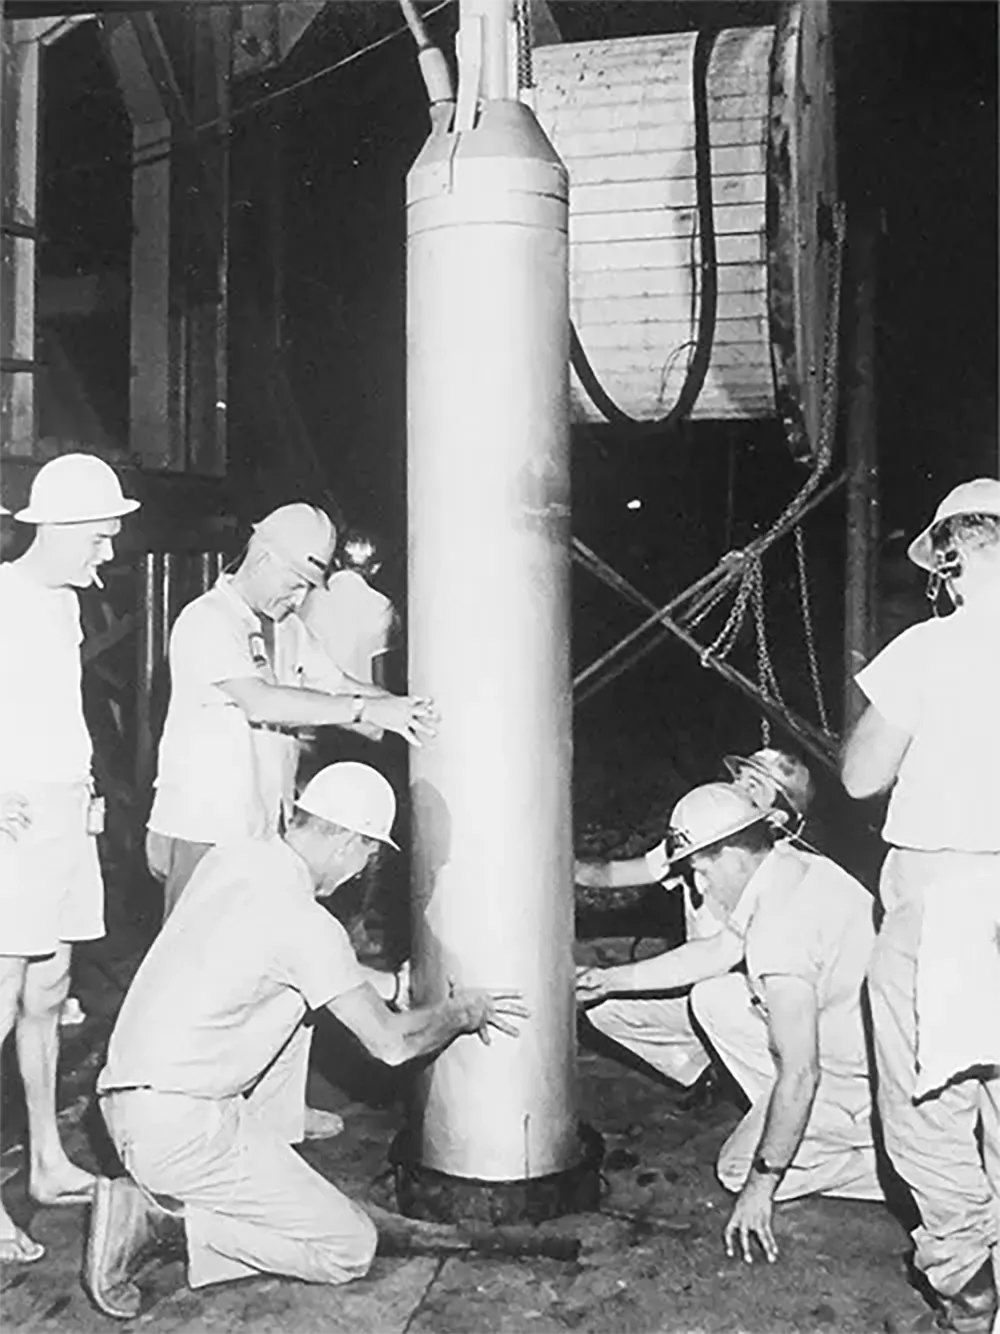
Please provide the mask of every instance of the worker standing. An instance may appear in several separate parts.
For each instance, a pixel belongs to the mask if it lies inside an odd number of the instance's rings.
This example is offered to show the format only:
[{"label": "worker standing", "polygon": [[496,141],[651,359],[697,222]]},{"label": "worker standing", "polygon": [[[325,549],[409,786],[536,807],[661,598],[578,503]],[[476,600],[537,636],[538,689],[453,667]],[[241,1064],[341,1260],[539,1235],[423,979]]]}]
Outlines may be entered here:
[{"label": "worker standing", "polygon": [[433,709],[428,699],[392,695],[373,684],[349,679],[323,654],[297,614],[309,590],[323,586],[337,537],[328,515],[311,505],[298,503],[281,507],[256,524],[240,566],[183,609],[171,631],[169,649],[171,691],[159,752],[155,795],[148,823],[147,854],[151,871],[164,882],[164,917],[169,915],[198,862],[212,845],[236,839],[277,835],[291,810],[299,751],[296,729],[304,727],[370,725],[398,733],[413,745],[433,733]]},{"label": "worker standing", "polygon": [[371,684],[385,686],[385,658],[391,647],[390,639],[395,619],[392,601],[374,585],[382,564],[378,543],[372,534],[359,528],[348,530],[337,545],[335,568],[324,585],[313,589],[305,600],[301,613],[303,621],[318,640],[329,658],[350,677]]},{"label": "worker standing", "polygon": [[941,502],[932,521],[909,546],[909,559],[929,573],[928,596],[935,607],[952,613],[913,625],[894,638],[855,678],[869,703],[845,745],[841,772],[847,792],[856,799],[891,792],[882,835],[889,847],[879,882],[884,916],[869,975],[881,1114],[888,1154],[915,1197],[922,1221],[914,1233],[915,1263],[936,1295],[940,1327],[965,1334],[987,1334],[997,1313],[995,1264],[1000,1210],[1000,963],[995,946],[1000,932],[1000,481],[983,478],[960,484]]},{"label": "worker standing", "polygon": [[[70,452],[48,462],[36,473],[27,507],[14,514],[19,522],[36,525],[35,537],[22,557],[0,566],[0,621],[18,631],[5,639],[0,660],[0,794],[0,1041],[14,1028],[27,1113],[29,1144],[28,1191],[41,1204],[75,1204],[90,1200],[95,1178],[69,1161],[61,1142],[55,1116],[59,1013],[68,993],[73,943],[104,936],[104,890],[95,837],[102,825],[102,805],[92,789],[92,741],[84,718],[81,685],[81,623],[77,590],[99,583],[98,567],[110,560],[123,517],[137,509],[139,503],[124,496],[114,470],[94,456]],[[30,1264],[45,1252],[0,1209],[0,1260]]]}]

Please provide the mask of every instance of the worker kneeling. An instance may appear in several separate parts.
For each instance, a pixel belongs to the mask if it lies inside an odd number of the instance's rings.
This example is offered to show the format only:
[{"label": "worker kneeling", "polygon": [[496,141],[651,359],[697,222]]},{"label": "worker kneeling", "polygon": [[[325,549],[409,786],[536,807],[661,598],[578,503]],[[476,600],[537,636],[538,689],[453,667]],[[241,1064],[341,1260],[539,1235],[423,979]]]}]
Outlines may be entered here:
[{"label": "worker kneeling", "polygon": [[140,1309],[135,1273],[151,1254],[169,1252],[171,1240],[185,1242],[192,1288],[266,1272],[335,1285],[366,1274],[376,1249],[376,1230],[364,1211],[305,1163],[291,1147],[292,1127],[301,1124],[304,1068],[296,1046],[307,1037],[306,1014],[325,1008],[377,1058],[390,1065],[437,1053],[460,1034],[518,1033],[510,1020],[527,1015],[515,992],[459,991],[439,1004],[396,1013],[373,985],[380,978],[358,962],[340,923],[317,902],[360,871],[379,843],[390,844],[396,802],[387,780],[368,766],[344,762],[324,769],[305,787],[284,838],[224,844],[208,852],[134,978],[116,1023],[98,1088],[103,1114],[128,1176],[98,1182],[87,1241],[84,1281],[95,1304],[108,1315],[131,1319]]},{"label": "worker kneeling", "polygon": [[[730,1255],[737,1244],[748,1262],[755,1236],[769,1261],[778,1257],[771,1223],[773,1202],[816,1193],[867,1200],[883,1198],[876,1174],[871,1121],[871,1093],[861,1010],[861,991],[873,942],[873,901],[863,886],[831,861],[781,839],[782,824],[732,785],[710,784],[694,789],[674,807],[667,836],[672,867],[687,874],[724,925],[717,935],[689,942],[657,957],[605,969],[578,969],[577,994],[581,1004],[598,1002],[609,996],[692,986],[690,1002],[696,1022],[749,1099],[751,1108],[724,1145],[717,1166],[722,1184],[739,1195],[724,1233]],[[731,972],[743,961],[747,972]]]}]

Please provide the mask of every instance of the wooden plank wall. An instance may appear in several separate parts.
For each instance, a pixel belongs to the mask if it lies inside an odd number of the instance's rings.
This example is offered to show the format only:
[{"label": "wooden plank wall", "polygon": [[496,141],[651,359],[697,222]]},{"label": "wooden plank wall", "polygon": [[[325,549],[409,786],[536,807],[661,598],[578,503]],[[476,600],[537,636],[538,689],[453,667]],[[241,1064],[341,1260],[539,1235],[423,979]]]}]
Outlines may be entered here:
[{"label": "wooden plank wall", "polygon": [[[699,312],[692,60],[697,34],[682,33],[542,47],[534,52],[537,116],[568,168],[570,178],[571,310],[576,327],[595,372],[613,399],[629,414],[646,421],[664,415],[678,398],[695,345]],[[714,348],[704,387],[691,415],[699,419],[754,418],[773,415],[775,408],[768,327],[765,210],[769,63],[775,32],[769,27],[724,31],[716,40],[707,75],[719,292]],[[572,397],[576,420],[603,421],[573,376]]]}]

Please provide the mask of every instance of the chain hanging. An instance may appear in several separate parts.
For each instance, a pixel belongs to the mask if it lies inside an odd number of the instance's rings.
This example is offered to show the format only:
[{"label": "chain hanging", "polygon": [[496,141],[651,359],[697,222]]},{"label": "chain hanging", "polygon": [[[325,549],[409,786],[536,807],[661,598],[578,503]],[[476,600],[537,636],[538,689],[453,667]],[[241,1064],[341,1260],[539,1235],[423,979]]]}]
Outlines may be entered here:
[{"label": "chain hanging", "polygon": [[806,559],[805,538],[801,523],[794,528],[794,535],[803,626],[810,676],[812,683],[818,718],[823,732],[827,737],[831,735],[816,647],[809,588]]}]

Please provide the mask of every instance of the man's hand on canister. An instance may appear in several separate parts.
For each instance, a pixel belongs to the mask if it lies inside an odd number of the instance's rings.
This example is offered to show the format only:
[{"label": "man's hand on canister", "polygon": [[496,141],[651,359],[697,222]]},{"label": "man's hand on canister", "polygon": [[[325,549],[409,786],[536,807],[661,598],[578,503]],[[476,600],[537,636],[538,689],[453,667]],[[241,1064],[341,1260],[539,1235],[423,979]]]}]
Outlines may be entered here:
[{"label": "man's hand on canister", "polygon": [[6,792],[0,794],[0,834],[15,840],[30,827],[31,821],[30,806],[26,799],[18,793]]},{"label": "man's hand on canister", "polygon": [[577,966],[575,979],[576,1004],[585,1006],[594,1004],[603,1000],[614,991],[614,969],[591,966]]},{"label": "man's hand on canister", "polygon": [[524,1004],[520,992],[470,989],[455,991],[450,1000],[464,1011],[462,1022],[462,1031],[469,1034],[477,1034],[485,1046],[491,1043],[490,1028],[512,1037],[518,1037],[520,1029],[512,1020],[530,1018],[530,1011]]},{"label": "man's hand on canister", "polygon": [[737,1238],[742,1259],[748,1264],[753,1262],[752,1241],[755,1237],[768,1262],[773,1263],[778,1257],[778,1249],[772,1229],[773,1197],[776,1178],[760,1174],[751,1168],[750,1174],[739,1195],[724,1231],[724,1241],[726,1253],[729,1257],[735,1256]]},{"label": "man's hand on canister", "polygon": [[424,697],[385,695],[366,696],[364,703],[364,721],[403,736],[411,746],[421,746],[423,738],[430,738],[435,735],[438,716],[432,701]]}]

